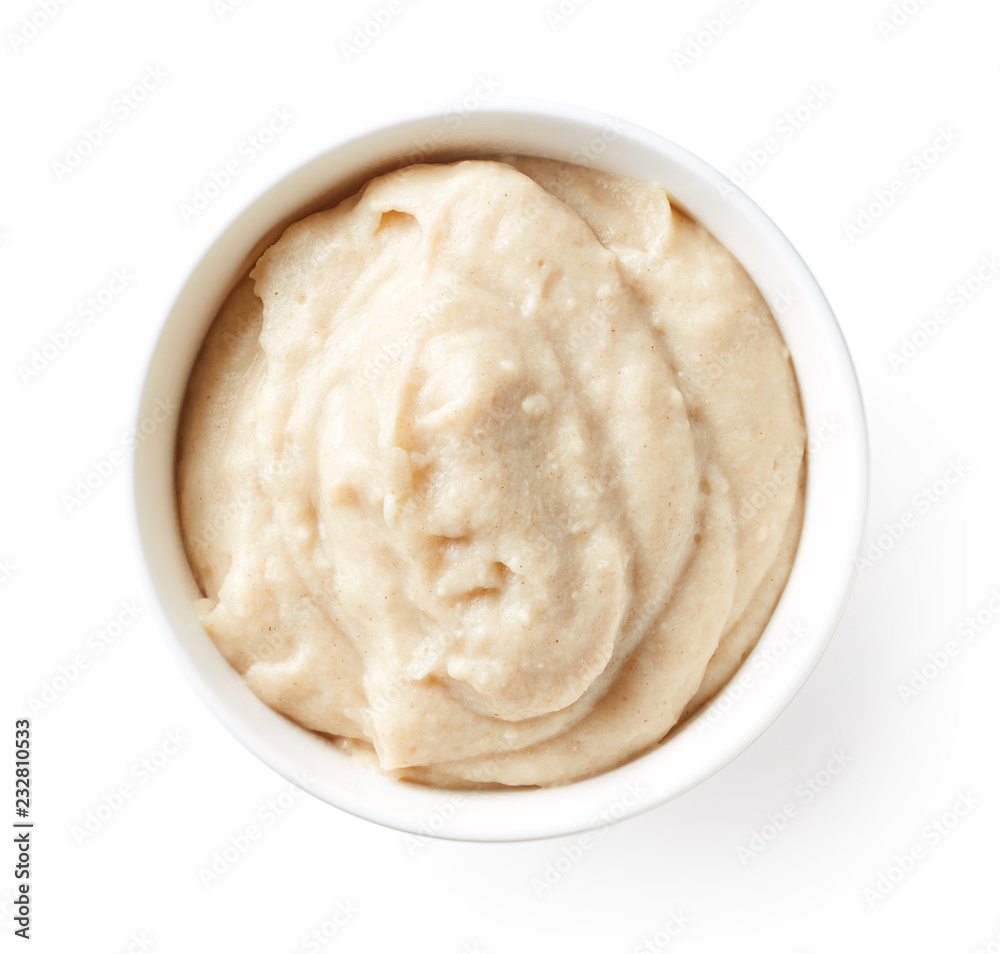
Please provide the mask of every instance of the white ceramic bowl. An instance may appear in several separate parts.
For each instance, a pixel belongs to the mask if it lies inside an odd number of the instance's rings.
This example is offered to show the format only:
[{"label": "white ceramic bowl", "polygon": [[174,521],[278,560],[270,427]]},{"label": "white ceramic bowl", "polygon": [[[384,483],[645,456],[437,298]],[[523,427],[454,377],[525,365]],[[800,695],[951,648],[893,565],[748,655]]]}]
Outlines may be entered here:
[{"label": "white ceramic bowl", "polygon": [[181,545],[175,504],[174,461],[176,414],[136,448],[133,472],[138,531],[149,574],[165,617],[165,630],[185,672],[207,704],[238,739],[272,768],[328,803],[353,814],[407,832],[466,840],[505,841],[562,835],[599,827],[659,805],[691,788],[734,758],[774,719],[802,685],[830,639],[851,587],[866,517],[867,449],[863,410],[850,357],[830,307],[809,270],[778,228],[721,174],[675,144],[645,130],[601,115],[555,105],[482,108],[461,121],[437,113],[413,115],[340,139],[330,149],[281,178],[217,236],[185,282],[168,315],[150,361],[137,420],[161,420],[163,406],[181,402],[189,372],[206,329],[236,279],[288,223],[354,192],[369,177],[409,161],[452,159],[504,151],[579,162],[616,174],[657,182],[737,256],[762,291],[775,314],[793,358],[806,411],[810,442],[805,522],[792,574],[771,622],[741,670],[705,712],[654,751],[601,776],[551,789],[453,793],[394,782],[375,774],[261,703],[222,657],[199,624],[191,603],[198,593]]}]

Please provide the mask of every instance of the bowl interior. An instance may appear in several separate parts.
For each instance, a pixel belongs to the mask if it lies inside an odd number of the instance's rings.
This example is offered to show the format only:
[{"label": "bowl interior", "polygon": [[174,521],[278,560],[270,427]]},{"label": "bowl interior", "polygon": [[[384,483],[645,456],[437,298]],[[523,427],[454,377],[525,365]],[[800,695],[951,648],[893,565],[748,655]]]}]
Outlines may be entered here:
[{"label": "bowl interior", "polygon": [[211,709],[246,746],[282,775],[329,803],[354,814],[414,834],[497,841],[556,836],[594,828],[653,807],[697,784],[740,752],[787,704],[818,660],[838,620],[851,585],[863,531],[867,497],[867,452],[863,412],[851,360],[832,312],[810,272],[777,227],[722,175],[670,141],[615,119],[560,107],[483,108],[460,122],[435,114],[407,118],[352,137],[283,177],[220,233],[176,297],[150,361],[139,409],[140,423],[163,407],[179,406],[204,333],[235,281],[290,222],[353,193],[367,178],[410,161],[437,161],[506,152],[572,161],[663,185],[678,204],[706,226],[744,265],[772,308],[794,360],[807,419],[809,460],[805,521],[793,571],[772,619],[747,662],[715,701],[664,745],[616,770],[567,786],[547,789],[455,793],[394,782],[372,772],[261,703],[219,653],[199,623],[191,603],[198,593],[181,544],[174,495],[176,416],[135,447],[133,474],[140,544],[172,645],[186,674]]}]

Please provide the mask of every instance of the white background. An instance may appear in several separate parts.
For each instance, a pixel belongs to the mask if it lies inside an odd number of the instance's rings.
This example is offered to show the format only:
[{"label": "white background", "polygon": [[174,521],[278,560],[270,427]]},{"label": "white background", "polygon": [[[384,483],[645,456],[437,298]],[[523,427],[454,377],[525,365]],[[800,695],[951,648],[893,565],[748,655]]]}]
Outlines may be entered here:
[{"label": "white background", "polygon": [[[408,0],[359,54],[343,47],[382,3],[179,0],[152,5],[115,0],[70,1],[23,43],[11,38],[42,5],[6,0],[0,13],[0,95],[3,105],[0,199],[2,494],[0,601],[9,662],[0,669],[8,766],[13,762],[13,719],[33,714],[33,941],[39,952],[207,951],[630,952],[634,950],[804,952],[967,952],[1000,950],[1000,673],[990,592],[998,584],[998,279],[967,298],[960,289],[1000,247],[998,8],[992,0],[908,0],[898,29],[885,29],[893,0],[587,1],[558,23],[542,0]],[[860,578],[832,645],[805,687],[772,727],[730,766],[677,801],[610,829],[547,891],[532,886],[577,838],[498,846],[412,841],[298,794],[233,740],[186,685],[148,608],[115,638],[95,636],[130,602],[151,607],[133,538],[124,452],[145,362],[170,299],[208,241],[240,208],[283,173],[353,128],[408,104],[458,105],[485,79],[503,96],[560,100],[620,115],[677,141],[728,173],[748,162],[747,191],[793,240],[828,294],[856,361],[869,417],[873,464],[869,539],[911,515]],[[33,378],[19,371],[119,269],[129,284]],[[254,822],[264,833],[217,881],[205,886],[198,872]],[[233,157],[241,171],[204,211],[185,222],[181,209]],[[0,858],[0,948],[18,949],[12,930],[13,853]],[[280,106],[295,119],[251,162],[245,144]],[[797,815],[751,859],[739,851],[790,801]],[[104,117],[112,128],[75,170],[57,166]],[[934,679],[904,702],[899,687],[951,639],[955,655],[929,663]],[[132,793],[95,833],[74,833],[126,783]],[[873,225],[847,232],[895,179],[903,187]],[[812,86],[825,86],[824,103],[793,131],[783,116],[808,101]],[[109,474],[84,504],[66,501],[95,465]],[[333,932],[337,907],[353,914],[321,948],[302,943],[310,930]],[[155,88],[133,109],[119,99],[147,74]],[[922,347],[903,365],[889,360],[907,336]],[[933,337],[913,336],[940,308],[947,319]],[[850,760],[836,777],[818,776],[834,751]],[[961,820],[947,813],[961,797],[976,807]],[[904,875],[892,867],[917,846],[919,858]],[[753,153],[770,137],[778,147],[759,165]],[[678,912],[686,926],[674,939],[662,933]],[[13,770],[0,818],[13,817]],[[731,11],[712,36],[702,24]],[[959,630],[978,611],[980,631]]]}]

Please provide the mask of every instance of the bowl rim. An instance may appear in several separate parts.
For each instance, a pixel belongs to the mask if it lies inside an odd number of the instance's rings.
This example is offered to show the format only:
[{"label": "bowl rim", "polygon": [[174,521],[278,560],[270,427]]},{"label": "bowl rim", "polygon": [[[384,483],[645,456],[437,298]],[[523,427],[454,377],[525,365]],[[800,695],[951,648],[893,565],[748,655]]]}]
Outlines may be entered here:
[{"label": "bowl rim", "polygon": [[[669,139],[617,117],[576,106],[506,99],[479,107],[455,131],[468,136],[482,127],[486,141],[508,126],[592,130],[594,138],[580,148],[603,141],[606,147],[585,165],[614,172],[640,154],[651,164],[682,171],[684,176],[661,185],[737,257],[761,288],[791,351],[796,370],[810,336],[821,338],[835,408],[845,423],[830,452],[817,456],[812,449],[815,435],[807,398],[815,382],[798,380],[805,408],[809,449],[805,523],[790,578],[760,641],[737,673],[707,707],[665,743],[611,771],[562,786],[541,789],[461,792],[410,785],[379,776],[271,709],[253,695],[200,627],[202,643],[177,605],[178,592],[153,565],[180,541],[173,509],[175,540],[165,537],[165,514],[155,514],[153,453],[169,446],[171,489],[177,418],[146,442],[137,442],[129,459],[136,540],[153,594],[155,612],[175,660],[206,706],[246,748],[288,780],[337,808],[413,836],[484,842],[518,841],[564,836],[602,829],[614,821],[637,816],[690,790],[733,760],[776,718],[798,692],[824,652],[843,613],[854,582],[867,519],[869,483],[868,437],[859,383],[843,334],[818,282],[783,232],[756,204],[719,171]],[[233,240],[279,194],[343,152],[411,130],[444,130],[448,114],[438,106],[397,111],[336,135],[306,159],[286,166],[203,241],[162,319],[145,364],[136,420],[142,422],[160,395],[154,384],[155,373],[186,300],[205,279],[206,265],[226,242],[249,245],[248,238]],[[769,260],[794,279],[799,298],[791,310],[809,315],[810,329],[795,329],[790,316],[775,312],[775,290],[757,281],[762,269],[730,246],[738,229],[749,230]],[[826,560],[827,575],[821,586],[807,578],[803,545],[807,532],[833,534],[837,560]],[[809,622],[807,638],[788,639],[805,599],[792,599],[799,588],[821,602],[820,623]],[[782,660],[742,687],[742,678],[760,670],[761,654],[783,645]],[[332,756],[352,764],[330,780],[324,760]],[[846,513],[824,515],[818,507],[833,501],[833,491]],[[815,474],[814,461],[832,459],[838,463]],[[809,559],[822,540],[810,538]],[[735,706],[746,718],[725,718]],[[728,696],[737,685],[746,691]],[[447,824],[432,824],[445,814]],[[824,476],[818,491],[813,479]],[[716,216],[724,227],[710,226]]]}]

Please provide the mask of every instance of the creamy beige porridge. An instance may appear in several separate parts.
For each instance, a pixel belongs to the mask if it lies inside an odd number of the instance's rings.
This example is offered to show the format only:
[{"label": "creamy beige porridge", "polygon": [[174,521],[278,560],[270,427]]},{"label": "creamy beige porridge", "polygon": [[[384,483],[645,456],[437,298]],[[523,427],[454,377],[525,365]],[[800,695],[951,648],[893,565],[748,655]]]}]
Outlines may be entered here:
[{"label": "creamy beige porridge", "polygon": [[237,285],[212,325],[192,373],[178,437],[178,501],[186,552],[203,595],[197,612],[215,644],[264,702],[394,777],[440,786],[561,784],[608,770],[648,750],[724,686],[757,641],[788,579],[801,525],[806,436],[793,366],[771,314],[747,273],[711,235],[672,206],[664,189],[549,160],[504,156],[502,160],[416,165],[373,179],[354,197],[292,225]]}]

